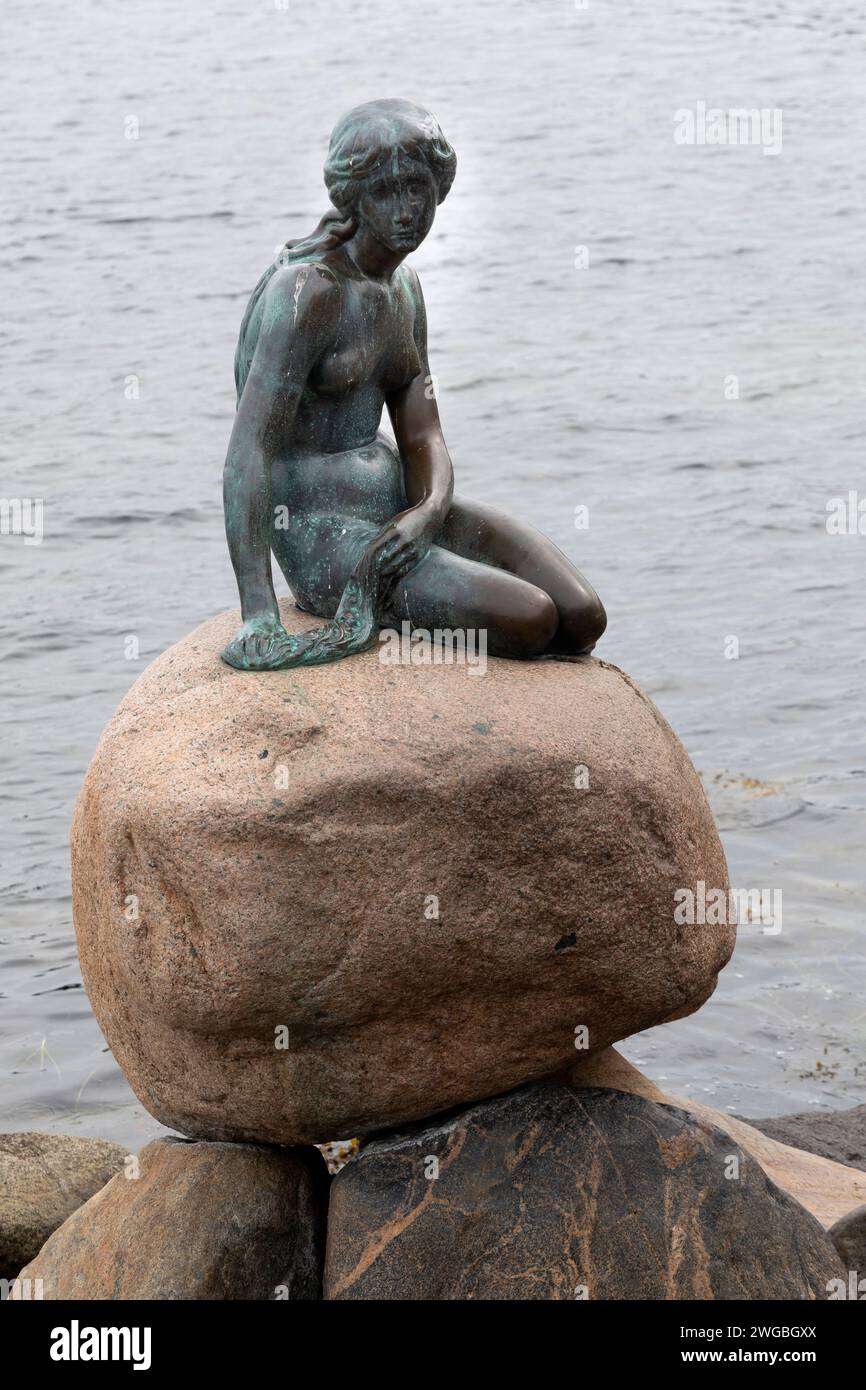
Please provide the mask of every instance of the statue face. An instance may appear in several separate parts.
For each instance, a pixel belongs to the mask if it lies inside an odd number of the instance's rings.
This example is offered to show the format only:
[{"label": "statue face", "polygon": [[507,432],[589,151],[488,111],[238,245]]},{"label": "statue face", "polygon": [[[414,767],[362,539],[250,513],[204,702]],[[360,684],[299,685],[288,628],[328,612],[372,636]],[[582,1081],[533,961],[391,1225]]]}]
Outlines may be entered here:
[{"label": "statue face", "polygon": [[437,202],[437,189],[428,165],[397,151],[387,163],[383,163],[365,182],[357,204],[358,223],[366,226],[380,242],[390,250],[404,254],[417,248],[428,234],[434,219]]}]

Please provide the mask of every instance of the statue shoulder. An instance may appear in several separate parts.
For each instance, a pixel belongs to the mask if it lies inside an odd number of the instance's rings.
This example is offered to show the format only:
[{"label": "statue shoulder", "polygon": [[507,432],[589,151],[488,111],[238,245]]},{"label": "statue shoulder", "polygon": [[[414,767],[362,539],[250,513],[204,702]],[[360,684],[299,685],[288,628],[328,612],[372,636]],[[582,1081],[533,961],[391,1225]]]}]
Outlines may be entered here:
[{"label": "statue shoulder", "polygon": [[341,288],[338,278],[330,268],[319,261],[288,262],[277,267],[266,289],[264,311],[265,316],[273,315],[283,320],[287,315],[291,322],[297,324],[313,312],[317,317],[332,307],[338,311],[341,298]]},{"label": "statue shoulder", "polygon": [[268,351],[280,351],[299,334],[313,345],[328,341],[333,336],[341,311],[341,287],[332,272],[317,261],[302,261],[273,264],[267,270],[252,295],[242,322],[235,354],[234,370],[237,398],[239,403],[260,339]]},{"label": "statue shoulder", "polygon": [[405,262],[399,268],[398,272],[401,278],[401,286],[411,306],[416,341],[421,348],[426,344],[427,324],[426,309],[420,281],[416,271]]},{"label": "statue shoulder", "polygon": [[405,261],[400,266],[398,272],[401,278],[401,282],[412,297],[418,301],[423,302],[423,297],[420,280],[418,275],[414,268]]}]

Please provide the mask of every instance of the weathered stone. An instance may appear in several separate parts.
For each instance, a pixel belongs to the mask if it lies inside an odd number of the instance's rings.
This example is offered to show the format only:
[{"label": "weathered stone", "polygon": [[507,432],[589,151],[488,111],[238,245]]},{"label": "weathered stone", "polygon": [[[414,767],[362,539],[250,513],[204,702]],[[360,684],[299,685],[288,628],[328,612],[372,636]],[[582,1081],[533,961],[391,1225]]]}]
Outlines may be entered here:
[{"label": "weathered stone", "polygon": [[656,1102],[681,1108],[711,1126],[722,1130],[758,1161],[771,1181],[809,1211],[825,1228],[829,1228],[843,1216],[866,1200],[866,1176],[861,1170],[773,1139],[747,1122],[688,1098],[666,1094],[615,1050],[610,1048],[576,1062],[568,1073],[572,1084],[581,1087],[605,1087],[634,1093]]},{"label": "weathered stone", "polygon": [[11,1279],[36,1254],[53,1231],[112,1178],[123,1167],[126,1151],[119,1145],[105,1140],[32,1131],[0,1134],[0,1278]]},{"label": "weathered stone", "polygon": [[866,1205],[863,1205],[844,1215],[829,1231],[829,1235],[847,1271],[855,1271],[864,1281],[864,1296],[866,1296]]},{"label": "weathered stone", "polygon": [[[154,662],[136,682],[104,733],[79,798],[73,833],[74,907],[83,975],[96,1016],[135,1093],[156,1118],[182,1133],[216,1139],[323,1142],[403,1122],[549,1074],[575,1055],[575,1029],[586,1027],[591,1050],[697,1008],[710,994],[734,944],[733,926],[676,923],[674,893],[686,886],[728,887],[723,853],[700,782],[683,748],[651,702],[618,669],[600,661],[490,661],[485,675],[471,675],[465,666],[387,666],[374,651],[324,667],[247,675],[227,668],[218,655],[240,621],[235,611],[210,621]],[[291,632],[316,622],[283,603],[283,619]]]},{"label": "weathered stone", "polygon": [[809,1213],[769,1182],[759,1165],[724,1134],[680,1110],[618,1091],[574,1088],[549,1081],[465,1109],[443,1120],[370,1141],[332,1182],[325,1281],[325,1299],[493,1300],[600,1299],[826,1299],[828,1281],[841,1275],[840,1261],[825,1232]]},{"label": "weathered stone", "polygon": [[61,1226],[21,1274],[21,1280],[42,1280],[45,1300],[266,1300],[270,1299],[317,1300],[320,1294],[328,1177],[324,1161],[316,1151],[165,1139],[148,1144],[138,1156],[138,1177],[117,1176]]},{"label": "weathered stone", "polygon": [[849,1166],[866,1170],[866,1104],[840,1110],[796,1113],[748,1120],[750,1125],[778,1141]]}]

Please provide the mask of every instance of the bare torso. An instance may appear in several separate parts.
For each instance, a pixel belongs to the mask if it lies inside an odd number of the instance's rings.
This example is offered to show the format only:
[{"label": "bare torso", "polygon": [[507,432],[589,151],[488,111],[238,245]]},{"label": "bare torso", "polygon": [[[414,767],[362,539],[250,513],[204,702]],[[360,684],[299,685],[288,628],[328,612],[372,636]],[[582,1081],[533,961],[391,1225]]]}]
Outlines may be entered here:
[{"label": "bare torso", "polygon": [[[406,387],[422,369],[414,335],[415,315],[409,270],[401,266],[389,284],[371,281],[359,273],[343,250],[325,256],[315,268],[329,277],[340,299],[330,340],[310,370],[305,389],[285,437],[278,440],[275,454],[287,457],[338,454],[370,444],[376,437],[387,395]],[[300,285],[309,268],[301,264],[295,271]],[[292,332],[292,321],[285,322],[285,332]],[[266,311],[264,301],[258,317]]]}]

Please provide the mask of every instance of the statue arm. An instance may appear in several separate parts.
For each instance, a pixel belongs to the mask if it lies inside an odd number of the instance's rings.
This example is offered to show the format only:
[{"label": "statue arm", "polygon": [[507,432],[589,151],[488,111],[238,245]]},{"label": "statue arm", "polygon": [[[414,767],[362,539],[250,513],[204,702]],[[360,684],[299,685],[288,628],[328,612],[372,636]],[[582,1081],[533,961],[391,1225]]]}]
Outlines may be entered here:
[{"label": "statue arm", "polygon": [[411,271],[410,287],[415,307],[415,341],[421,365],[420,372],[408,386],[388,397],[388,409],[404,470],[405,489],[409,505],[427,513],[433,531],[438,530],[450,511],[453,492],[453,468],[442,431],[428,363],[426,310],[417,276]]},{"label": "statue arm", "polygon": [[258,618],[261,627],[279,626],[279,614],[271,574],[270,541],[272,522],[270,461],[279,442],[288,437],[310,370],[330,338],[336,285],[332,278],[315,266],[303,264],[279,271],[268,286],[255,351],[237,411],[224,469],[223,489],[226,536],[239,591],[244,624]]}]

